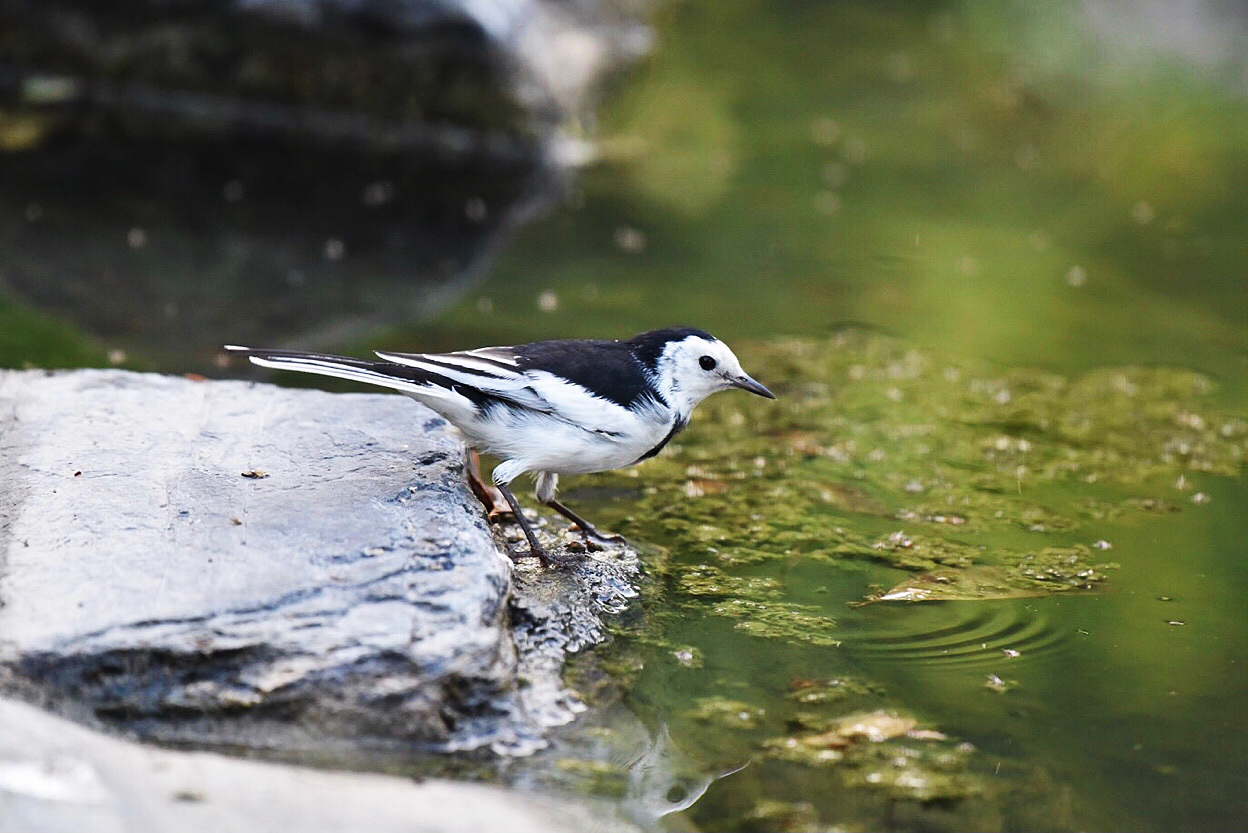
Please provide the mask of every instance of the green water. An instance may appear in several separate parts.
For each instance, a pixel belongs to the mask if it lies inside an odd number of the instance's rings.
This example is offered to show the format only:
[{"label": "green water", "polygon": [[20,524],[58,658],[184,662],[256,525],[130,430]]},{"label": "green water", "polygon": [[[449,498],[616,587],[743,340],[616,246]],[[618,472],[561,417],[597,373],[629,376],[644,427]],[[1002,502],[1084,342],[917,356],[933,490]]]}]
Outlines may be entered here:
[{"label": "green water", "polygon": [[[753,367],[782,394],[776,403],[718,397],[670,452],[640,472],[601,475],[593,488],[635,497],[601,502],[596,511],[609,527],[666,548],[651,555],[645,620],[622,628],[615,644],[601,653],[623,679],[633,711],[681,749],[683,771],[724,772],[749,760],[747,768],[715,781],[685,817],[703,829],[1216,829],[1242,810],[1246,734],[1244,656],[1245,439],[1248,425],[1241,410],[1225,409],[1210,377],[1177,368],[1097,369],[1075,377],[937,357],[892,336],[846,329],[829,338],[790,339],[752,350]],[[572,488],[567,499],[584,504],[595,492]],[[932,602],[885,601],[919,593]]]},{"label": "green water", "polygon": [[[1214,374],[1231,384],[1232,402],[1244,397],[1244,308],[1246,133],[1241,75],[1186,69],[1178,58],[1146,57],[1120,69],[1109,46],[1074,47],[1093,38],[1076,18],[1028,21],[1025,15],[1010,25],[976,6],[934,4],[929,12],[878,4],[683,2],[659,8],[654,57],[621,79],[607,98],[600,128],[605,159],[584,174],[567,206],[523,233],[492,272],[487,288],[442,320],[447,344],[505,342],[553,333],[602,335],[688,319],[732,340],[825,332],[833,322],[861,321],[955,353],[1067,371],[1118,363],[1182,363]],[[1020,43],[1071,43],[1072,64],[1050,68]],[[555,311],[538,312],[542,293],[558,301]],[[431,334],[402,333],[404,343]]]},{"label": "green water", "polygon": [[[644,625],[630,624],[601,656],[621,679],[628,709],[679,750],[673,769],[719,775],[697,802],[655,824],[713,830],[1217,830],[1240,823],[1248,803],[1248,668],[1244,451],[1248,146],[1241,49],[1221,63],[1137,50],[1121,32],[1095,32],[1074,8],[969,3],[916,5],[679,2],[657,9],[657,52],[610,90],[599,127],[605,159],[585,172],[566,206],[518,236],[481,290],[429,330],[397,333],[386,343],[461,346],[561,335],[618,335],[683,321],[707,328],[736,346],[748,370],[782,395],[777,404],[724,396],[706,404],[670,453],[635,472],[569,480],[565,495],[608,526],[655,545]],[[970,570],[960,600],[853,606],[932,569]],[[1039,590],[1022,572],[1044,558],[1061,569]],[[884,738],[870,740],[845,722],[863,714]]]},{"label": "green water", "polygon": [[[435,322],[342,348],[452,349],[560,336],[616,337],[681,322],[703,327],[733,345],[748,371],[781,395],[776,403],[725,393],[701,406],[688,430],[659,458],[628,472],[567,479],[563,494],[576,509],[650,548],[643,609],[570,678],[606,715],[570,726],[563,744],[531,765],[557,773],[535,781],[618,798],[646,825],[711,830],[1221,830],[1238,828],[1248,807],[1248,641],[1245,417],[1248,412],[1248,146],[1244,19],[1200,18],[1180,50],[1149,48],[1186,27],[1089,3],[812,3],[721,0],[658,5],[653,55],[609,85],[593,134],[602,152],[551,215],[517,234],[480,288]],[[0,300],[0,348],[44,366],[99,363],[104,349],[55,322]],[[648,744],[659,772],[654,784],[627,786]],[[944,601],[860,603],[935,589]]]}]

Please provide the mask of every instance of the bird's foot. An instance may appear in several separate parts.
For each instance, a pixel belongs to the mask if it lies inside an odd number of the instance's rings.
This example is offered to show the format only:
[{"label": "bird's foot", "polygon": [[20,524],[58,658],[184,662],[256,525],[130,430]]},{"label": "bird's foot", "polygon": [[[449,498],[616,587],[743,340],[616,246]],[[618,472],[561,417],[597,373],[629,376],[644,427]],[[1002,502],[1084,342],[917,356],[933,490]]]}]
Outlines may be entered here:
[{"label": "bird's foot", "polygon": [[538,558],[544,567],[550,568],[554,567],[565,568],[571,567],[581,563],[589,556],[583,552],[575,552],[570,549],[565,552],[558,551],[552,552],[538,544],[531,542],[529,552],[517,552],[509,551],[509,555],[513,561],[517,561],[521,558],[530,556]]},{"label": "bird's foot", "polygon": [[554,509],[573,523],[572,529],[578,531],[587,543],[591,541],[602,543],[625,543],[625,538],[611,533],[603,533],[559,501],[552,499],[545,502],[549,507]]},{"label": "bird's foot", "polygon": [[[515,498],[505,486],[498,485],[498,489],[511,508],[515,521],[520,527],[530,547],[528,555],[539,558],[545,567],[569,567],[581,562],[587,556],[571,552],[551,553],[539,542],[535,532],[523,514],[521,508]],[[508,550],[508,554],[513,561],[527,554],[516,554]]]},{"label": "bird's foot", "polygon": [[508,507],[495,507],[487,511],[487,521],[491,524],[500,524],[513,522],[515,519],[515,514]]},{"label": "bird's foot", "polygon": [[582,521],[574,524],[568,528],[571,530],[580,533],[587,543],[591,542],[600,543],[611,543],[615,544],[626,543],[626,539],[622,536],[612,533],[605,533],[590,525],[586,524]]}]

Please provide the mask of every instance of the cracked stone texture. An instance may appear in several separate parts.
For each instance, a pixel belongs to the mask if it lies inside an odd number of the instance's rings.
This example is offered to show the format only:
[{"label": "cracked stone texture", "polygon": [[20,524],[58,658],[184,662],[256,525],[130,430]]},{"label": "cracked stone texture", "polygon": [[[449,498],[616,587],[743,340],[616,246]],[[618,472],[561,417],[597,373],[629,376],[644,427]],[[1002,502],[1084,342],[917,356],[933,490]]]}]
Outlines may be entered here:
[{"label": "cracked stone texture", "polygon": [[523,754],[543,746],[545,728],[569,721],[582,706],[559,678],[565,656],[605,637],[599,617],[627,606],[638,569],[635,555],[612,551],[573,570],[547,575],[524,566],[519,596],[512,600],[512,568],[463,482],[463,447],[443,419],[404,396],[377,394],[332,394],[240,382],[209,382],[113,370],[0,372],[0,684],[77,719],[119,727],[146,739],[321,752],[336,745],[451,752],[486,747],[503,754]]}]

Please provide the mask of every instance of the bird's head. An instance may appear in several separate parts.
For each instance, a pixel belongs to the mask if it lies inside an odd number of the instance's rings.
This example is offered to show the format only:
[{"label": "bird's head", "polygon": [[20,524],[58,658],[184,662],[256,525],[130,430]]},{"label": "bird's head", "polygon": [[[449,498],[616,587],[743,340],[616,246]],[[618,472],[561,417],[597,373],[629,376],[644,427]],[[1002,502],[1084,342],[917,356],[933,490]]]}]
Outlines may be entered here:
[{"label": "bird's head", "polygon": [[732,388],[738,388],[772,399],[776,398],[771,392],[744,372],[737,357],[726,345],[707,333],[689,328],[654,331],[637,336],[629,342],[635,353],[650,369],[661,392],[677,410],[687,415],[699,403],[709,395]]}]

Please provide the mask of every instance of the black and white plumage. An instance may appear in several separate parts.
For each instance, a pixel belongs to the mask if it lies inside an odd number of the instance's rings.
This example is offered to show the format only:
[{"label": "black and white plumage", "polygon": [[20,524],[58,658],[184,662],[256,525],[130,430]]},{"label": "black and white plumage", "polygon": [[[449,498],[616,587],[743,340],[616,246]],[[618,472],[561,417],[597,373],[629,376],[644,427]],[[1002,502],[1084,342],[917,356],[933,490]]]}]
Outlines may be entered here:
[{"label": "black and white plumage", "polygon": [[555,499],[558,475],[595,472],[625,467],[655,456],[688,422],[694,407],[710,394],[735,387],[770,398],[774,395],[744,372],[732,351],[715,337],[696,329],[684,327],[650,331],[624,341],[592,340],[554,340],[509,347],[493,347],[443,354],[376,353],[378,361],[301,352],[226,346],[229,351],[244,354],[256,365],[337,377],[377,385],[405,393],[436,411],[459,429],[471,447],[500,459],[491,479],[512,507],[534,553],[548,563],[560,561],[542,549],[507,485],[525,471],[535,474],[537,499],[577,523],[587,535],[602,536]]}]

